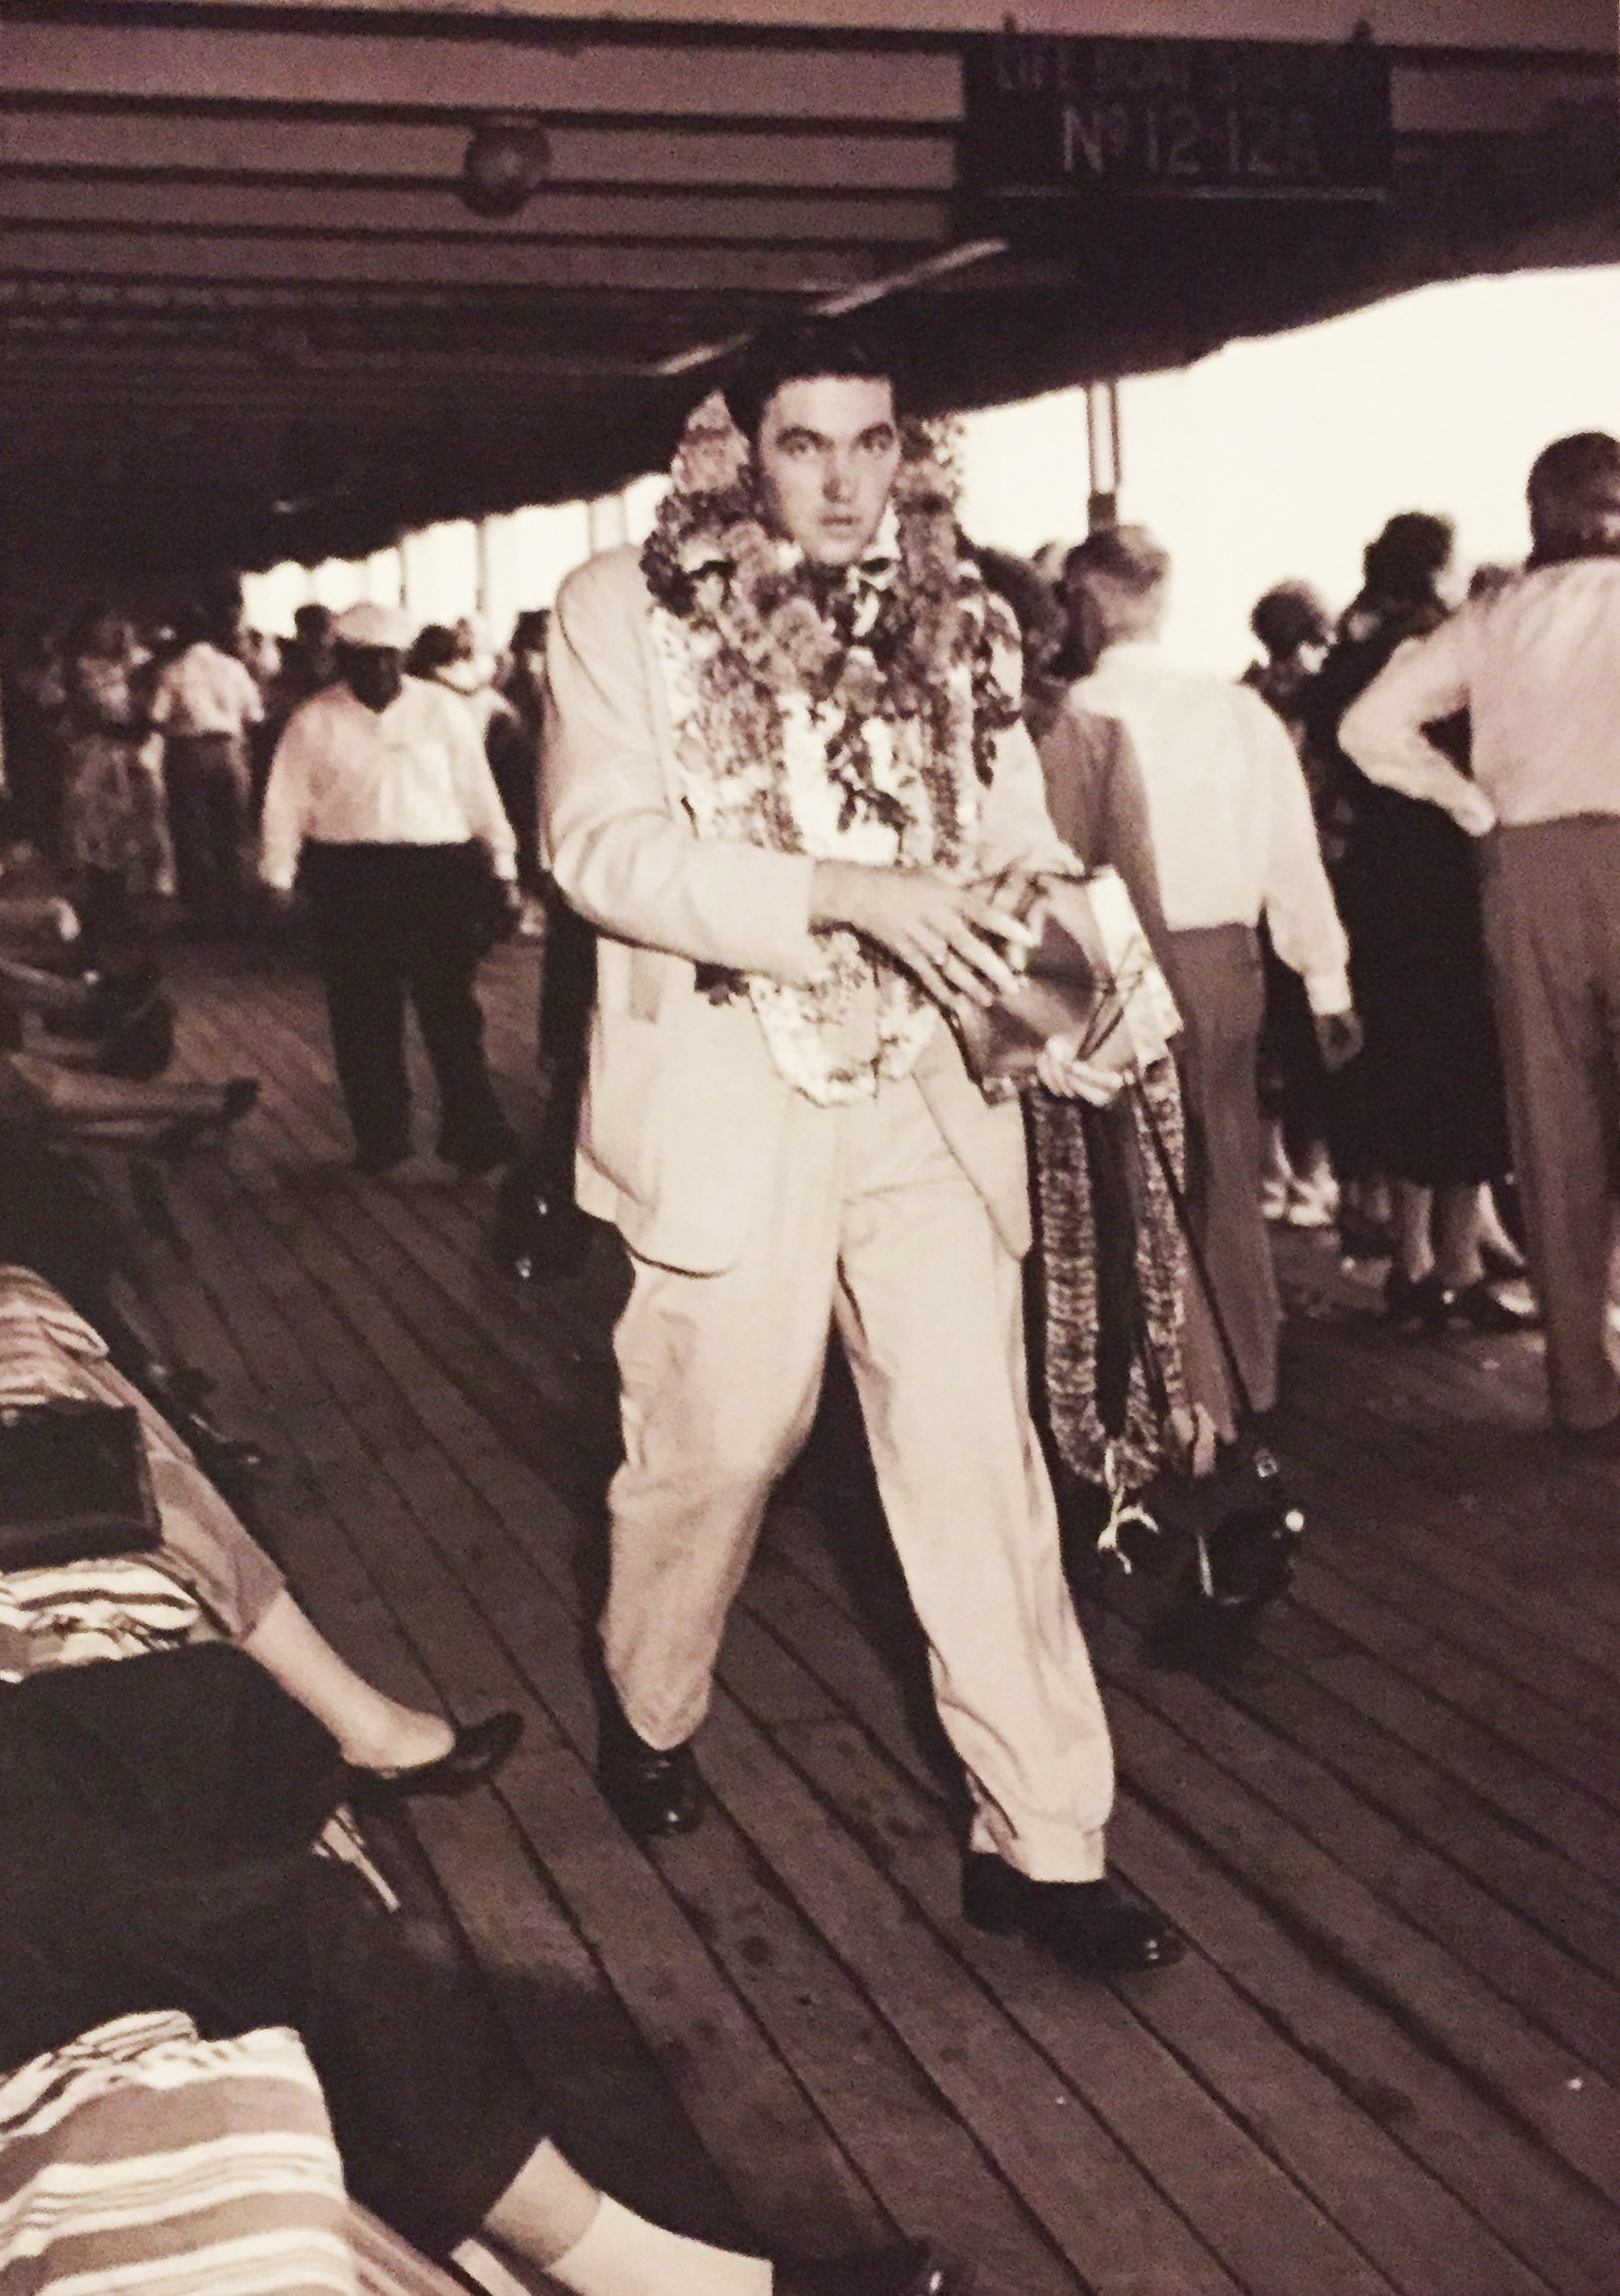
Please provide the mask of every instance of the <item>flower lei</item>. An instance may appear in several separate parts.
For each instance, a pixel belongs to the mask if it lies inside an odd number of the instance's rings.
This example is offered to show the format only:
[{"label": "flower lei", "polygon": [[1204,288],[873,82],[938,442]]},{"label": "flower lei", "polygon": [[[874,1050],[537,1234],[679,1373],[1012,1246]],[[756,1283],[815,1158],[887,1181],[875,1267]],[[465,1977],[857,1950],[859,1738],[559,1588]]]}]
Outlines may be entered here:
[{"label": "flower lei", "polygon": [[[674,720],[682,797],[696,834],[775,850],[968,875],[974,867],[982,794],[993,777],[998,737],[1018,719],[1019,642],[1012,619],[960,550],[950,485],[921,430],[909,431],[885,523],[865,559],[842,573],[816,568],[764,525],[747,445],[716,392],[689,419],[641,566],[653,601],[652,624]],[[816,970],[806,985],[712,971],[704,984],[717,999],[748,998],[785,1080],[823,1105],[871,1097],[880,1079],[908,1074],[933,1029],[937,1010],[908,974],[850,931],[821,933]]]}]

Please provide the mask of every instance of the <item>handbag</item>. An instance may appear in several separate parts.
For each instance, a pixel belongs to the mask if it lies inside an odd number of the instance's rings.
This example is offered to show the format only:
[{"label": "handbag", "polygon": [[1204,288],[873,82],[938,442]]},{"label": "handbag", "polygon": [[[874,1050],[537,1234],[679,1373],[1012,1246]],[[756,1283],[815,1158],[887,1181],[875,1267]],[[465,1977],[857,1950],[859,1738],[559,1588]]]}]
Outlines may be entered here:
[{"label": "handbag", "polygon": [[952,1016],[967,1065],[987,1099],[1011,1099],[1034,1081],[1039,1054],[1052,1036],[1073,1042],[1080,1060],[1127,1070],[1143,1068],[1162,1056],[1181,1019],[1121,880],[1112,869],[1102,869],[1086,877],[1012,870],[981,889],[994,906],[1014,916],[1033,936],[1029,945],[1011,939],[1004,946],[1014,982],[988,1006],[970,1005]]},{"label": "handbag", "polygon": [[1191,1219],[1185,1193],[1150,1108],[1144,1107],[1146,1130],[1183,1236],[1194,1277],[1202,1292],[1238,1409],[1235,1439],[1220,1446],[1212,1471],[1204,1476],[1165,1474],[1152,1488],[1153,1515],[1165,1527],[1192,1538],[1192,1557],[1173,1609],[1155,1632],[1159,1655],[1210,1653],[1209,1629],[1238,1630],[1289,1588],[1306,1527],[1305,1513],[1289,1492],[1281,1464],[1256,1427],[1253,1402]]},{"label": "handbag", "polygon": [[149,1551],[159,1545],[163,1534],[138,1410],[76,1396],[0,1405],[0,1572],[54,1566],[73,1561]]}]

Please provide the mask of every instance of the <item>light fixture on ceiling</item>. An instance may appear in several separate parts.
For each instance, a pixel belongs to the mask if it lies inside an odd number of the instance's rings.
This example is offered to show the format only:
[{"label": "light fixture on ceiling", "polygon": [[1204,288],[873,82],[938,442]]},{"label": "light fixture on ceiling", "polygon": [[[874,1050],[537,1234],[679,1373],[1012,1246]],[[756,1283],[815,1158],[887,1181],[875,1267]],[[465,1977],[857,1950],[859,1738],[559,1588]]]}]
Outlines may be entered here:
[{"label": "light fixture on ceiling", "polygon": [[538,124],[525,116],[492,116],[477,123],[464,154],[459,190],[463,201],[476,215],[502,219],[517,214],[550,173],[552,157],[548,136]]}]

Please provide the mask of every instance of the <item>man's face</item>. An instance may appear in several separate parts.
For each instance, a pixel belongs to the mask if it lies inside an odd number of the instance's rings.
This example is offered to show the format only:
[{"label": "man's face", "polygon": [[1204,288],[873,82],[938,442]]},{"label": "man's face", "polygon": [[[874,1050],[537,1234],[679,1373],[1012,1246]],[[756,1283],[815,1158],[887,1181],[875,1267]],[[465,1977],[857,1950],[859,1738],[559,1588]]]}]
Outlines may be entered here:
[{"label": "man's face", "polygon": [[364,707],[381,714],[400,693],[403,681],[403,653],[397,649],[339,644],[336,656],[338,675]]},{"label": "man's face", "polygon": [[778,389],[764,408],[755,453],[760,489],[769,519],[780,533],[799,546],[809,563],[832,568],[845,568],[861,556],[877,533],[900,460],[901,447],[890,382],[881,378],[824,376],[791,380]]}]

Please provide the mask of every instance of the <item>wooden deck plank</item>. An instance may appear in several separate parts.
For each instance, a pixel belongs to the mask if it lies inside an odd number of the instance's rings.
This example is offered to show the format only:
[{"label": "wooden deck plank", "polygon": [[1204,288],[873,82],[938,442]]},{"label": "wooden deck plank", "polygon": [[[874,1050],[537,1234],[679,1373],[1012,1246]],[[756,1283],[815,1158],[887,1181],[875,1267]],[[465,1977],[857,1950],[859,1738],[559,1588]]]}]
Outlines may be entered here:
[{"label": "wooden deck plank", "polygon": [[[1223,1676],[1220,1691],[1192,1675],[1142,1666],[1137,1645],[1119,1670],[1143,1703],[1307,1835],[1343,1869],[1436,1942],[1477,1978],[1612,2080],[1620,2075],[1620,1986],[1553,1942],[1533,1923],[1362,1797],[1276,1722],[1286,1702],[1269,1711],[1266,1694],[1278,1677],[1268,1665]],[[1102,1651],[1105,1670],[1118,1641],[1111,1635]]]},{"label": "wooden deck plank", "polygon": [[[1226,1973],[1362,2096],[1395,2100],[1396,2134],[1513,2247],[1569,2292],[1620,2286],[1610,2207],[1596,2202],[1581,2178],[1521,2131],[1525,2105],[1551,2110],[1580,2160],[1612,2183],[1615,2164],[1600,2133],[1584,2129],[1579,2108],[1587,2091],[1556,2088],[1557,2083],[1591,2080],[1590,2069],[1522,2027],[1449,1962],[1385,1914],[1366,1890],[1245,1796],[1187,1740],[1166,1730],[1111,1678],[1110,1708],[1123,1777],[1135,1782],[1215,1860],[1243,1876],[1241,1911],[1217,1898],[1218,1928],[1201,1928],[1210,1891],[1202,1874],[1198,1899],[1169,1901],[1163,1856],[1153,1853],[1139,1870],[1132,1844],[1163,1845],[1123,1795],[1109,1844],[1117,1869],[1185,1924]],[[872,1653],[816,1616],[815,1589],[799,1589],[792,1645],[814,1672],[837,1670],[842,1696],[858,1700],[862,1723],[916,1773],[916,1755],[907,1753],[904,1707]],[[1516,2066],[1521,2087],[1507,2113],[1497,2105],[1504,2066]],[[1412,2037],[1426,2020],[1444,2024],[1445,2056]],[[782,1584],[774,1579],[748,1599],[783,1617]],[[1463,2070],[1490,2086],[1488,2098],[1452,2069],[1451,2045]],[[1561,2220],[1548,2239],[1547,2212]],[[1275,1967],[1264,1973],[1268,1939]]]},{"label": "wooden deck plank", "polygon": [[[1193,1948],[1180,1970],[1103,1989],[1081,1987],[1022,1945],[968,1932],[956,1904],[960,1787],[930,1709],[923,1652],[880,1527],[813,1480],[775,1510],[730,1631],[701,1754],[719,1805],[703,1831],[643,1856],[615,1828],[595,1785],[585,1624],[600,1592],[603,1488],[617,1440],[608,1335],[617,1274],[607,1253],[579,1283],[537,1296],[498,1281],[485,1259],[493,1192],[419,1162],[382,1187],[353,1176],[315,988],[293,954],[218,965],[182,956],[183,1057],[198,1070],[261,1072],[264,1098],[226,1159],[201,1158],[172,1176],[182,1249],[158,1271],[178,1339],[218,1371],[221,1412],[261,1427],[277,1453],[263,1484],[265,1526],[333,1639],[402,1695],[523,1708],[530,1733],[495,1794],[417,1814],[436,1884],[486,1970],[544,2091],[549,2074],[576,2151],[654,2211],[824,2251],[895,2222],[933,2225],[985,2250],[987,2296],[1620,2296],[1620,1605],[1610,1529],[1620,1476],[1563,1460],[1540,1431],[1539,1361],[1528,1342],[1395,1343],[1323,1249],[1293,1265],[1282,1443],[1314,1515],[1298,1596],[1269,1617],[1248,1661],[1217,1680],[1154,1671],[1139,1637],[1155,1589],[1131,1588],[1094,1642],[1122,1758],[1115,1864],[1186,1927]],[[534,1122],[534,953],[510,949],[486,972],[490,1048],[509,1107]]]},{"label": "wooden deck plank", "polygon": [[[856,1702],[866,1736],[880,1741],[910,1800],[909,1822],[899,1822],[886,1805],[897,1789],[891,1777],[874,1811],[856,1794],[865,1837],[882,1842],[890,1860],[930,1857],[942,1862],[926,1900],[936,1918],[942,1918],[955,1870],[937,1803],[922,1783],[927,1773],[907,1739],[904,1712],[885,1673],[866,1661],[864,1687],[848,1656],[836,1662],[844,1692]],[[1475,2288],[1537,2286],[1430,2181],[1419,2179],[1416,2196],[1402,2190],[1403,2176],[1374,2142],[1380,2166],[1355,2230],[1365,2240],[1400,2220],[1399,2253],[1410,2263],[1414,2247],[1430,2259],[1471,2255]],[[1338,2097],[1337,2108],[1316,2090],[1310,2062],[1293,2059],[1288,2113],[1243,2111],[1244,2127],[1283,2133],[1285,2160],[1305,2129],[1307,2161],[1328,2175],[1324,2205],[1344,2204],[1340,2187],[1368,2146],[1366,2099]],[[795,1603],[790,1572],[769,1573],[761,1593],[749,1596],[817,1667],[830,1654],[855,1648],[818,1612],[813,1591],[801,1586]],[[1174,1986],[1144,1981],[1131,1989],[1135,2013],[1156,2028],[1167,2018],[1184,2060],[1198,2065],[1202,2038],[1194,2025],[1174,2015],[1184,1981],[1179,1971]],[[793,1751],[826,1791],[833,1783],[821,1761],[828,1734],[814,1727],[792,1733]],[[1036,1956],[1024,1955],[1023,1987],[1043,1981],[1053,1993],[1052,2013],[1073,2026],[1071,1999]],[[1270,2028],[1252,2016],[1245,2036],[1247,2054],[1267,2060]],[[1015,1956],[1019,1949],[972,1941],[969,1954],[983,1975],[983,1955]],[[1427,2223],[1427,2240],[1415,2240],[1415,2226]],[[846,1735],[839,1752],[846,1769],[850,1760]],[[1299,2093],[1299,2075],[1307,2075],[1304,2102]],[[1418,2290],[1431,2285],[1420,2276],[1411,2284]],[[1313,2130],[1320,2139],[1313,2155],[1309,2141]]]}]

